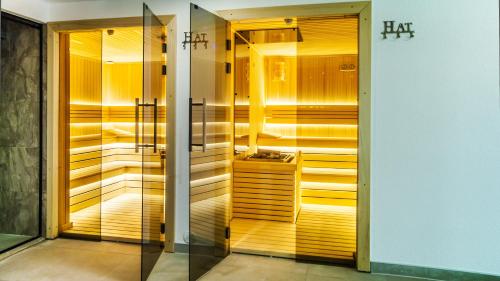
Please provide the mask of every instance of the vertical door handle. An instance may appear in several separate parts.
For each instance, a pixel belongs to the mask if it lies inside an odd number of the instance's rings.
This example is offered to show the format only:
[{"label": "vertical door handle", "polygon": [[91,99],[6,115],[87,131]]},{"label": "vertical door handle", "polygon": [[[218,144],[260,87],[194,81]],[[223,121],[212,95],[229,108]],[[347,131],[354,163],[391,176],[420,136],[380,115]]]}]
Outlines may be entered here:
[{"label": "vertical door handle", "polygon": [[203,108],[202,134],[203,141],[202,146],[202,151],[204,152],[206,151],[207,139],[207,119],[207,113],[206,111],[207,107],[206,98],[203,98],[202,106]]},{"label": "vertical door handle", "polygon": [[139,106],[140,106],[139,102],[139,98],[136,98],[135,101],[135,140],[135,152],[138,153],[139,151]]},{"label": "vertical door handle", "polygon": [[[192,147],[195,146],[202,147],[202,151],[204,152],[206,151],[207,141],[207,107],[206,98],[203,98],[202,103],[194,103],[192,102],[192,98],[190,98],[189,101],[189,149],[190,153],[192,151]],[[193,131],[192,126],[192,115],[193,111],[192,110],[193,106],[201,106],[202,108],[202,143],[200,144],[196,144],[192,142]]]},{"label": "vertical door handle", "polygon": [[192,152],[192,110],[193,102],[192,104],[192,99],[190,96],[189,101],[189,116],[188,135],[189,133],[188,140],[188,146],[189,152]]},{"label": "vertical door handle", "polygon": [[154,98],[154,134],[154,147],[153,145],[154,153],[158,152],[157,151],[157,135],[158,117],[158,105],[157,98]]}]

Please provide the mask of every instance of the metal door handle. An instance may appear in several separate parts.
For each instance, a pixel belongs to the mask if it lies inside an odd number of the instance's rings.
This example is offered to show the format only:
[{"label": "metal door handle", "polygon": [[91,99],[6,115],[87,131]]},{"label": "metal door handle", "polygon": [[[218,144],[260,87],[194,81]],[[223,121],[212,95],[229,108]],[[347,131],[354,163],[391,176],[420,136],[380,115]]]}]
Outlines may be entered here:
[{"label": "metal door handle", "polygon": [[[157,151],[157,136],[158,116],[158,105],[157,98],[154,99],[154,103],[152,104],[140,104],[139,99],[140,98],[136,98],[135,101],[136,101],[135,112],[135,152],[138,153],[140,147],[153,147],[155,154]],[[139,107],[149,107],[153,106],[154,114],[154,133],[153,138],[154,143],[153,145],[149,144],[139,144]],[[143,117],[143,122],[145,119],[143,115]],[[143,111],[143,114],[145,114],[145,111]]]},{"label": "metal door handle", "polygon": [[[190,104],[189,109],[189,142],[189,151],[192,151],[192,147],[195,146],[202,147],[202,151],[204,152],[206,151],[207,141],[207,107],[206,98],[203,98],[202,103],[194,103],[192,102],[192,98],[190,98],[189,101]],[[192,110],[193,106],[201,106],[202,108],[202,142],[203,143],[199,144],[192,143]]]},{"label": "metal door handle", "polygon": [[135,106],[135,152],[138,153],[139,151],[139,98],[136,98],[135,101],[136,105]]},{"label": "metal door handle", "polygon": [[158,105],[157,98],[154,98],[154,134],[154,147],[153,145],[154,153],[158,152],[157,151],[157,134],[158,116]]}]

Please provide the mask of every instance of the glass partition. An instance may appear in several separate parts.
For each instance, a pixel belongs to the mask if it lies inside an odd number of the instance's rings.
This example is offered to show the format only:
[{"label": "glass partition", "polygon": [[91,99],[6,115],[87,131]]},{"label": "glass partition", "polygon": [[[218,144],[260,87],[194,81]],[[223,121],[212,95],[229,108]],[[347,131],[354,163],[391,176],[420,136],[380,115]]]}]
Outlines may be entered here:
[{"label": "glass partition", "polygon": [[189,252],[190,280],[196,280],[224,258],[229,252],[229,212],[232,165],[232,141],[231,108],[233,103],[232,94],[227,91],[227,82],[228,78],[226,60],[226,21],[210,13],[195,5],[191,5],[191,34],[193,42],[190,47],[191,53],[190,144],[190,241]]},{"label": "glass partition", "polygon": [[1,13],[1,65],[0,98],[0,254],[22,243],[33,239],[41,235],[41,171],[42,123],[41,110],[42,106],[41,69],[42,60],[41,45],[41,25],[8,14]]},{"label": "glass partition", "polygon": [[60,199],[59,205],[64,212],[60,211],[59,227],[65,236],[84,237],[88,239],[101,240],[101,234],[102,175],[106,172],[106,166],[102,165],[102,42],[102,31],[64,33],[60,34],[60,78],[61,104],[67,104],[61,107],[65,111],[60,113],[60,118],[64,118],[64,126],[60,128],[60,137],[65,140],[64,150],[60,151],[61,155],[60,161],[66,166],[66,172],[60,180],[63,184],[59,185],[65,189],[65,197]]},{"label": "glass partition", "polygon": [[[164,68],[166,61],[164,50],[166,40],[165,27],[156,15],[144,4],[143,79],[143,93],[142,100],[136,99],[136,113],[142,107],[142,143],[136,142],[136,150],[142,149],[142,247],[141,264],[142,280],[146,280],[163,251],[165,238],[165,221],[164,212],[165,195],[167,146],[166,141],[167,128],[166,115],[167,106],[166,91],[166,72]],[[138,119],[135,126],[139,126]]]}]

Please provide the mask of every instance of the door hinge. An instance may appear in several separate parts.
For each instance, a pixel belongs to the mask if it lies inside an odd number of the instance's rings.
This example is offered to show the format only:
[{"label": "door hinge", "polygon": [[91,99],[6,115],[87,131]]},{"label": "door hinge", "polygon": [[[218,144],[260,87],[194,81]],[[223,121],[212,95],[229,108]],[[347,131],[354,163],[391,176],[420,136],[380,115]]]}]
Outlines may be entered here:
[{"label": "door hinge", "polygon": [[229,51],[231,50],[232,46],[232,41],[229,39],[227,39],[226,42],[226,50]]},{"label": "door hinge", "polygon": [[165,234],[166,228],[165,223],[161,223],[160,228],[160,230],[161,234]]},{"label": "door hinge", "polygon": [[167,53],[167,44],[166,43],[162,43],[162,53],[165,54]]},{"label": "door hinge", "polygon": [[167,65],[163,65],[162,68],[162,75],[167,75]]},{"label": "door hinge", "polygon": [[229,74],[231,73],[231,63],[226,62],[226,73]]},{"label": "door hinge", "polygon": [[225,237],[226,239],[230,239],[231,234],[230,227],[226,227],[225,232]]}]

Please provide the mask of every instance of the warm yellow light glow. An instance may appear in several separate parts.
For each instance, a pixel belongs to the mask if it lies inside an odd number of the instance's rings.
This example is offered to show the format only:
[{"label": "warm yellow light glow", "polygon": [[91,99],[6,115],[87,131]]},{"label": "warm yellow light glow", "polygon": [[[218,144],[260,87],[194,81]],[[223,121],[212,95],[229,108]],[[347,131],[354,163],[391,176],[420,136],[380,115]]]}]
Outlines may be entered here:
[{"label": "warm yellow light glow", "polygon": [[[220,142],[222,143],[218,143],[208,144],[206,146],[207,150],[211,150],[221,148],[227,148],[231,146],[231,143],[229,142]],[[201,152],[203,148],[196,146],[192,148],[194,152]]]},{"label": "warm yellow light glow", "polygon": [[103,124],[101,123],[93,123],[90,122],[86,123],[70,123],[70,126],[73,127],[88,127],[97,126],[99,127]]},{"label": "warm yellow light glow", "polygon": [[353,155],[357,154],[357,149],[345,148],[326,148],[304,147],[293,147],[273,146],[258,146],[259,149],[274,150],[278,150],[282,152],[293,152],[301,151],[304,153],[318,153],[339,154],[346,154]]},{"label": "warm yellow light glow", "polygon": [[347,175],[345,176],[353,175],[357,175],[357,169],[346,169],[326,168],[315,168],[303,167],[302,172],[306,174],[320,174],[333,175],[331,174],[340,175]]},{"label": "warm yellow light glow", "polygon": [[236,128],[239,129],[239,128],[244,129],[249,127],[249,123],[234,123]]},{"label": "warm yellow light glow", "polygon": [[352,191],[356,191],[357,189],[357,184],[338,183],[318,182],[310,182],[302,181],[301,184],[301,188],[304,189],[308,189],[329,190],[339,190]]},{"label": "warm yellow light glow", "polygon": [[293,124],[273,123],[267,123],[263,126],[270,128],[270,129],[277,128],[285,128],[306,127],[313,127],[340,128],[355,128],[359,126],[355,124]]},{"label": "warm yellow light glow", "polygon": [[235,146],[235,150],[240,151],[247,151],[249,148],[249,146],[241,145],[235,145],[234,148]]},{"label": "warm yellow light glow", "polygon": [[81,101],[73,99],[72,99],[70,103],[70,105],[74,105],[91,106],[102,106],[102,104],[100,103],[95,102]]},{"label": "warm yellow light glow", "polygon": [[219,175],[211,177],[203,178],[198,180],[194,180],[189,183],[191,183],[191,187],[195,187],[199,186],[206,185],[222,181],[231,179],[231,175],[230,173],[226,173],[226,174]]},{"label": "warm yellow light glow", "polygon": [[299,103],[295,101],[285,100],[271,99],[267,99],[266,104],[266,105],[279,106],[319,106],[323,105],[328,106],[338,106],[345,105],[356,106],[359,104],[355,101],[351,101],[330,103],[317,103],[313,104],[309,103]]}]

